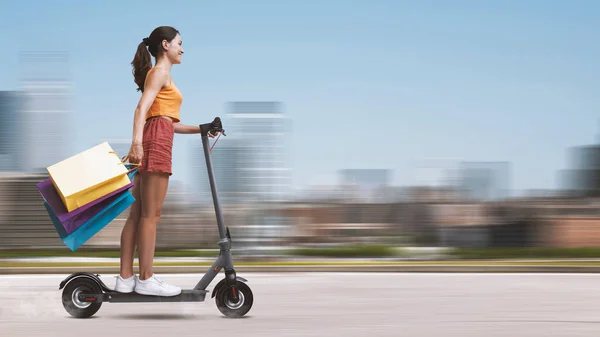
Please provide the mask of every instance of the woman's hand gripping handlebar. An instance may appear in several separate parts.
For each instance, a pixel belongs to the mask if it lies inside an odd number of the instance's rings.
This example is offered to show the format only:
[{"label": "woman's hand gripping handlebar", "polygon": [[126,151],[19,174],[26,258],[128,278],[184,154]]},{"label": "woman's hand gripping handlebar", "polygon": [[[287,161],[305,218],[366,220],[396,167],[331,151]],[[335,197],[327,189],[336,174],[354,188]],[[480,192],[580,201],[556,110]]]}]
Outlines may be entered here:
[{"label": "woman's hand gripping handlebar", "polygon": [[200,133],[202,137],[207,136],[214,137],[218,134],[220,133],[226,136],[226,135],[222,126],[221,118],[217,117],[210,123],[208,123],[199,125],[200,129]]},{"label": "woman's hand gripping handlebar", "polygon": [[203,137],[210,136],[208,137],[213,138],[218,135],[219,135],[210,149],[210,153],[216,144],[217,141],[220,136],[220,134],[226,135],[222,126],[222,123],[219,117],[217,117],[210,123],[208,123],[199,125],[200,129],[200,133],[203,139],[205,138]]}]

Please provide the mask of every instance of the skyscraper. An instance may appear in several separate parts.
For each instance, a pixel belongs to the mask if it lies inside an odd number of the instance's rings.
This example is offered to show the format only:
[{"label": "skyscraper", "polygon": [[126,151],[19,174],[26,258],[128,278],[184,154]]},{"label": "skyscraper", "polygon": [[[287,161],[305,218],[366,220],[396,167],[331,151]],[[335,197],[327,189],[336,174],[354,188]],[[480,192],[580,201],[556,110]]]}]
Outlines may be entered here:
[{"label": "skyscraper", "polygon": [[[291,189],[291,171],[287,166],[287,139],[289,126],[288,119],[282,112],[280,102],[234,102],[228,104],[228,117],[223,119],[226,137],[221,136],[211,154],[219,198],[224,204],[232,209],[241,204],[283,201]],[[255,248],[265,245],[276,244],[282,229],[290,229],[290,223],[288,218],[263,213],[263,206],[269,207],[269,205],[259,205],[254,208],[242,207],[244,215],[242,220],[236,224],[236,229],[243,240],[242,247]],[[211,194],[201,140],[194,140],[192,144],[193,161],[192,184],[192,193],[201,197],[206,202],[210,202]],[[212,145],[217,140],[211,140]]]},{"label": "skyscraper", "polygon": [[589,197],[596,197],[600,196],[600,144],[592,144],[590,145],[579,146],[569,149],[570,154],[569,163],[571,167],[567,170],[563,171],[562,184],[561,189],[573,192],[580,196]]},{"label": "skyscraper", "polygon": [[46,52],[27,52],[20,55],[20,59],[22,67],[21,81],[25,98],[25,104],[23,110],[24,140],[23,144],[27,151],[25,162],[26,171],[45,171],[45,168],[74,154],[70,150],[69,145],[72,141],[69,124],[70,118],[70,83],[68,79],[68,58],[66,53],[58,52],[54,53]]},{"label": "skyscraper", "polygon": [[[211,157],[215,176],[215,180],[220,200],[223,204],[243,201],[246,190],[244,185],[240,181],[242,174],[242,166],[240,161],[243,157],[243,149],[240,145],[240,140],[234,139],[224,139],[222,136],[211,153]],[[191,141],[192,143],[192,176],[190,189],[192,194],[204,202],[208,202],[212,199],[210,184],[208,176],[203,148],[201,139],[195,139]]]},{"label": "skyscraper", "polygon": [[288,154],[288,141],[289,119],[283,114],[281,102],[229,102],[228,116],[231,121],[231,127],[224,126],[225,130],[231,129],[231,137],[239,140],[238,147],[240,157],[238,163],[240,169],[239,176],[239,188],[244,194],[244,198],[248,201],[280,201],[286,199],[291,189],[291,170],[288,166],[288,162],[286,158]]},{"label": "skyscraper", "polygon": [[15,172],[24,170],[24,154],[26,149],[23,146],[23,102],[23,95],[17,91],[0,91],[0,172]]}]

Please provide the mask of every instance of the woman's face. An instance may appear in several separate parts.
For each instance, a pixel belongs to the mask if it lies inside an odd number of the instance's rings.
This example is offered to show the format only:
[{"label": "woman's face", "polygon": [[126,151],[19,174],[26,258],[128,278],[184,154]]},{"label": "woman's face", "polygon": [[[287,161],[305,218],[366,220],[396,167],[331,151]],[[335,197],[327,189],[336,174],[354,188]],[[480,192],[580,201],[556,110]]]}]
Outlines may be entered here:
[{"label": "woman's face", "polygon": [[177,34],[174,39],[170,42],[163,41],[163,47],[165,50],[165,54],[172,64],[181,64],[182,55],[184,52],[182,46],[182,42],[181,38],[179,34]]}]

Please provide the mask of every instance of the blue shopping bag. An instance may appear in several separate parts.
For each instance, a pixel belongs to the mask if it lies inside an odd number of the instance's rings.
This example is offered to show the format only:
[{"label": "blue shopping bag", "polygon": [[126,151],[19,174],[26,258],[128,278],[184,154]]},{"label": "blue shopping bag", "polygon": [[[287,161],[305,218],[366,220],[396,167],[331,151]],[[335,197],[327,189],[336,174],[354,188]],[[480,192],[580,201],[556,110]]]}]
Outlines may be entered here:
[{"label": "blue shopping bag", "polygon": [[[84,212],[93,212],[93,214],[84,214],[91,217],[86,222],[70,234],[66,231],[62,223],[58,218],[53,210],[50,206],[47,201],[44,201],[44,205],[62,242],[73,251],[77,249],[111,222],[136,201],[129,188],[103,201],[94,207],[87,210]],[[129,173],[132,181],[137,169]]]},{"label": "blue shopping bag", "polygon": [[54,213],[46,201],[44,204],[63,243],[73,251],[77,250],[77,249],[105,227],[130,206],[135,202],[135,199],[129,190],[127,190],[107,200],[108,204],[107,206],[96,214],[89,220],[72,233],[68,234]]}]

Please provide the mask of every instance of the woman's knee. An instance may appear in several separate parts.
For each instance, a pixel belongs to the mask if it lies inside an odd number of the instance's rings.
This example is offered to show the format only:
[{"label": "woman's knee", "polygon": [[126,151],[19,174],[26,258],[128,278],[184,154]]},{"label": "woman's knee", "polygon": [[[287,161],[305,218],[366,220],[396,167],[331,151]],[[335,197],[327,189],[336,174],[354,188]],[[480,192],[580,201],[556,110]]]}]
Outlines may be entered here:
[{"label": "woman's knee", "polygon": [[160,218],[162,214],[161,210],[160,208],[155,210],[149,211],[143,211],[140,218],[141,221],[158,221]]},{"label": "woman's knee", "polygon": [[131,206],[129,212],[129,214],[127,219],[128,223],[129,221],[137,223],[140,220],[141,216],[141,203],[138,199]]},{"label": "woman's knee", "polygon": [[141,216],[139,213],[140,212],[131,212],[127,218],[126,221],[126,225],[129,224],[134,224],[137,228],[138,223],[140,222]]}]

